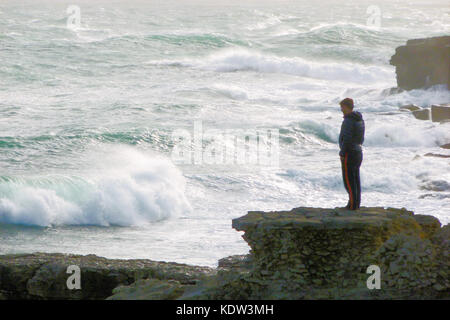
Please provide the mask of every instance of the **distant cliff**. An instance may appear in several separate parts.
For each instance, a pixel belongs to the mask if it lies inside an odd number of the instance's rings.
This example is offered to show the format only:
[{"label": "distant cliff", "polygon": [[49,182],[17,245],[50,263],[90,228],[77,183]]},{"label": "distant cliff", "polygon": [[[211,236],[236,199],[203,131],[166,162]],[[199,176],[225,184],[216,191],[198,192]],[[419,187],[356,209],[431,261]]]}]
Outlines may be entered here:
[{"label": "distant cliff", "polygon": [[[217,269],[146,260],[111,260],[90,255],[86,256],[56,254],[0,255],[0,298],[45,299],[155,299],[399,299],[450,298],[450,224],[443,227],[435,217],[424,215],[416,215],[406,209],[362,208],[356,212],[343,209],[307,208],[297,208],[289,211],[273,212],[251,212],[232,221],[233,228],[244,232],[243,237],[252,249],[248,255],[226,257],[220,260]],[[79,265],[81,272],[81,290],[68,290],[66,283],[68,276],[66,270],[69,265]],[[379,268],[380,289],[368,289],[367,282],[373,271],[369,266]]]},{"label": "distant cliff", "polygon": [[390,64],[396,66],[397,82],[398,87],[407,90],[427,87],[439,84],[446,84],[450,90],[450,36],[443,36],[430,38],[408,40],[405,46],[397,47],[395,53],[390,60]]}]

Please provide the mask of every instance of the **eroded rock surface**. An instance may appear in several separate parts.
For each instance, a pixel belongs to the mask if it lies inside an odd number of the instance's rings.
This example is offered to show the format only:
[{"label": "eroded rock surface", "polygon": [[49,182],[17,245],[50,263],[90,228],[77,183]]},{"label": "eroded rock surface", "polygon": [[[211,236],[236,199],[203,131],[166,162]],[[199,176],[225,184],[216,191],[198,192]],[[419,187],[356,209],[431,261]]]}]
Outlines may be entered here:
[{"label": "eroded rock surface", "polygon": [[[129,285],[140,279],[174,280],[182,284],[195,284],[198,279],[207,274],[215,273],[215,269],[168,262],[163,262],[141,259],[126,260],[108,259],[92,255],[53,254],[45,253],[36,253],[32,254],[0,255],[0,291],[7,299],[104,299],[111,295],[113,289],[120,285]],[[81,290],[69,290],[66,283],[69,276],[66,269],[72,265],[79,266],[81,273]]]},{"label": "eroded rock surface", "polygon": [[[450,299],[450,225],[442,227],[439,220],[432,216],[415,214],[405,209],[374,207],[353,211],[337,208],[301,208],[288,211],[268,212],[254,211],[232,221],[234,229],[244,232],[243,237],[251,249],[249,255],[238,255],[220,259],[216,269],[147,260],[111,260],[91,255],[87,256],[55,254],[38,254],[0,256],[0,299],[22,298],[45,299],[171,299],[428,299]],[[81,268],[82,290],[68,290],[66,285],[67,275],[66,270],[69,265],[77,265]],[[367,289],[368,267],[376,265],[380,270],[380,289]]]},{"label": "eroded rock surface", "polygon": [[[233,220],[233,228],[245,232],[243,237],[251,247],[249,260],[252,260],[251,268],[221,271],[216,275],[192,288],[182,297],[190,299],[214,298],[219,299],[382,299],[399,298],[406,299],[449,298],[449,282],[442,279],[449,279],[448,241],[448,231],[444,232],[438,219],[431,216],[417,215],[405,209],[363,208],[355,212],[342,209],[297,208],[290,211],[278,212],[249,212],[246,216]],[[377,265],[381,271],[381,290],[367,288],[367,268],[371,265]]]},{"label": "eroded rock surface", "polygon": [[408,40],[405,46],[397,47],[395,53],[390,60],[390,64],[396,66],[397,84],[399,88],[408,90],[422,88],[426,88],[434,85],[445,84],[450,89],[449,85],[450,81],[450,36],[444,36],[429,38]]}]

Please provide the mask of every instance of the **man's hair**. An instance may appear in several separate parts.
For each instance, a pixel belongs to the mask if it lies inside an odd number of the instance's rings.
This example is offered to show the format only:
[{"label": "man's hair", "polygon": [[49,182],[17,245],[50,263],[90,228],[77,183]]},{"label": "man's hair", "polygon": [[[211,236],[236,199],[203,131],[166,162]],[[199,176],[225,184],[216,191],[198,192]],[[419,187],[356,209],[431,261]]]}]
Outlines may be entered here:
[{"label": "man's hair", "polygon": [[349,98],[346,98],[341,101],[340,100],[340,105],[342,106],[346,106],[353,110],[354,106],[354,104],[353,99]]}]

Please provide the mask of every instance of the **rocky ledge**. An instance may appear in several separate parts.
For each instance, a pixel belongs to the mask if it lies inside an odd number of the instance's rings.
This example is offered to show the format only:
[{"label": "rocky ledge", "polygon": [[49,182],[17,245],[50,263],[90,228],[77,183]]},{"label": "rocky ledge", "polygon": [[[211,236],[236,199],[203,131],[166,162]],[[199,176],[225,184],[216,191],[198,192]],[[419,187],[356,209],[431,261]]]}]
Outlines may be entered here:
[{"label": "rocky ledge", "polygon": [[[124,299],[382,299],[399,298],[403,299],[450,298],[450,224],[442,228],[438,219],[425,215],[416,215],[405,209],[385,208],[362,208],[356,212],[343,209],[297,208],[289,211],[273,212],[252,212],[231,222],[235,229],[244,232],[243,237],[251,249],[249,255],[233,256],[219,260],[218,269],[144,260],[110,260],[94,256],[81,256],[54,254],[11,255],[0,257],[0,289],[4,298],[17,298]],[[67,265],[80,265],[82,288],[73,292],[66,287]],[[368,289],[369,266],[377,266],[380,271],[380,289]]]},{"label": "rocky ledge", "polygon": [[399,88],[408,90],[420,88],[425,88],[439,84],[446,84],[450,90],[450,36],[442,36],[430,38],[408,40],[405,46],[401,46],[397,48],[395,53],[390,60],[390,64],[396,66],[397,84]]},{"label": "rocky ledge", "polygon": [[[108,259],[92,255],[78,255],[54,253],[36,253],[32,254],[17,254],[0,256],[0,299],[104,299],[111,296],[113,289],[121,285],[130,285],[142,279],[152,279],[162,281],[175,281],[181,285],[193,285],[205,275],[212,275],[216,272],[212,268],[193,266],[168,262],[161,262],[142,259],[126,260]],[[81,289],[68,290],[67,281],[71,274],[67,272],[69,266],[79,266]]]}]

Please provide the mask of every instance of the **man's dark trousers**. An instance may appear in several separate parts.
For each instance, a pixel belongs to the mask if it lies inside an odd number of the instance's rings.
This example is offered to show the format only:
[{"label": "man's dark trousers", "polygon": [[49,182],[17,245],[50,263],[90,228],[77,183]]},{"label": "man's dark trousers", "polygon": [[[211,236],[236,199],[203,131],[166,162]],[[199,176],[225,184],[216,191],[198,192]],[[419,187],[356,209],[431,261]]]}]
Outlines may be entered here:
[{"label": "man's dark trousers", "polygon": [[348,151],[341,160],[342,168],[342,174],[344,182],[344,185],[349,195],[349,201],[347,205],[348,208],[354,210],[360,208],[361,196],[360,173],[360,167],[362,162],[363,156],[361,151]]}]

